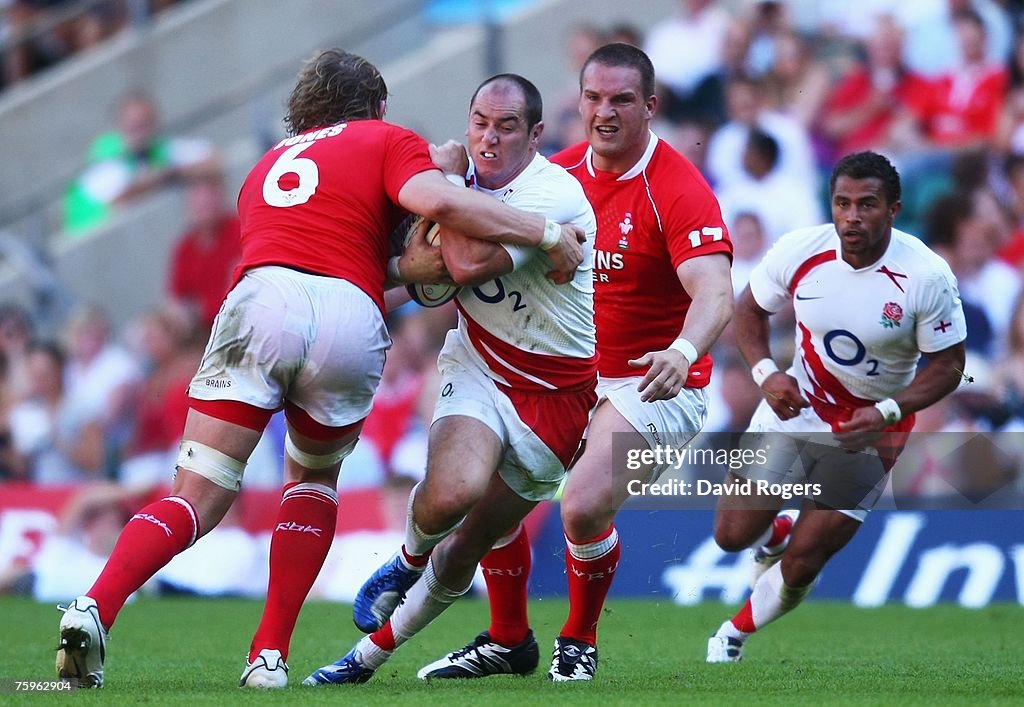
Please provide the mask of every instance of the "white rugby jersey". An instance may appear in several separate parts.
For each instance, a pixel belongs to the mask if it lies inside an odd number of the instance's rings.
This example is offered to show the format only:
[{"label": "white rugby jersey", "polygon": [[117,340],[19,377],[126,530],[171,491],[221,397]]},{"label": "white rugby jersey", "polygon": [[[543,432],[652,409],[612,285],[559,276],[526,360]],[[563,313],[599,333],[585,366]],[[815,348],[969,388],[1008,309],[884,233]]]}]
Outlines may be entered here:
[{"label": "white rugby jersey", "polygon": [[836,407],[845,412],[893,396],[911,382],[921,353],[941,351],[966,339],[966,326],[955,277],[946,262],[915,237],[894,228],[887,252],[874,264],[857,270],[842,259],[840,239],[833,223],[793,231],[780,238],[751,273],[750,288],[755,301],[766,311],[775,312],[792,298],[796,316],[796,356],[788,373],[794,377],[815,411],[827,421]]},{"label": "white rugby jersey", "polygon": [[511,206],[542,215],[560,223],[572,222],[584,230],[587,240],[583,246],[584,258],[572,281],[564,285],[555,285],[545,275],[554,268],[549,257],[540,249],[504,245],[515,265],[514,271],[479,286],[462,288],[457,300],[460,314],[458,330],[468,348],[480,356],[482,364],[492,378],[513,387],[549,390],[571,387],[591,381],[596,373],[596,342],[593,299],[593,247],[596,231],[596,218],[579,182],[563,169],[538,154],[522,173],[505,186],[496,190],[472,187]]}]

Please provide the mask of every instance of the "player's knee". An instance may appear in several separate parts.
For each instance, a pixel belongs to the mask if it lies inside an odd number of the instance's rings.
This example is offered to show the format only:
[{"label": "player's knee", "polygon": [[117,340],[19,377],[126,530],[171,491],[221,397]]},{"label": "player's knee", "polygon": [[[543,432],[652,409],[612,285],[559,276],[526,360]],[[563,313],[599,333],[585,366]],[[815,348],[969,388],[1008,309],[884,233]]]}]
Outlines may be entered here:
[{"label": "player's knee", "polygon": [[479,499],[479,495],[464,487],[454,486],[441,493],[432,493],[430,485],[424,484],[417,489],[414,504],[414,519],[418,526],[427,534],[433,534],[447,530],[464,518],[475,502]]},{"label": "player's knee", "polygon": [[733,519],[720,514],[715,518],[714,531],[714,538],[717,545],[726,552],[739,552],[749,547],[756,535],[751,533],[749,529],[738,523]]},{"label": "player's knee", "polygon": [[574,539],[579,539],[595,537],[605,531],[612,521],[614,514],[597,507],[587,498],[578,496],[568,495],[561,500],[561,515],[564,531],[567,536]]}]

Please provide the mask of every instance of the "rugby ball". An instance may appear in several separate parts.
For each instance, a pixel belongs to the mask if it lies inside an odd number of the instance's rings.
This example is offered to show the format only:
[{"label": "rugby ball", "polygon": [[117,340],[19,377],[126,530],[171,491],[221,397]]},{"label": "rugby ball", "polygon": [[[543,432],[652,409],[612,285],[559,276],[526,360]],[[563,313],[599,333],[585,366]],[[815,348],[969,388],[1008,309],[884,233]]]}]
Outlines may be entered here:
[{"label": "rugby ball", "polygon": [[[414,283],[406,286],[412,299],[421,306],[430,308],[442,306],[453,299],[459,292],[461,288],[457,286],[446,284],[424,284]],[[426,221],[424,225],[417,224],[407,230],[406,246],[408,244],[418,227],[426,227],[425,239],[432,246],[440,246],[441,239],[440,226],[436,223]]]}]

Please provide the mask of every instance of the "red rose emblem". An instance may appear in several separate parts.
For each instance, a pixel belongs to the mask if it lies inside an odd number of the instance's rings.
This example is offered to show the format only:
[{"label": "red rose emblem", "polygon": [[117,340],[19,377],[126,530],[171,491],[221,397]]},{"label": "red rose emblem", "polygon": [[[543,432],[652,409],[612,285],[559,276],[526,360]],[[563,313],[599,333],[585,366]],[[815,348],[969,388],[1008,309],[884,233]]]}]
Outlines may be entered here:
[{"label": "red rose emblem", "polygon": [[883,313],[883,317],[889,320],[897,323],[901,321],[903,317],[903,311],[900,305],[894,302],[889,302],[884,306]]}]

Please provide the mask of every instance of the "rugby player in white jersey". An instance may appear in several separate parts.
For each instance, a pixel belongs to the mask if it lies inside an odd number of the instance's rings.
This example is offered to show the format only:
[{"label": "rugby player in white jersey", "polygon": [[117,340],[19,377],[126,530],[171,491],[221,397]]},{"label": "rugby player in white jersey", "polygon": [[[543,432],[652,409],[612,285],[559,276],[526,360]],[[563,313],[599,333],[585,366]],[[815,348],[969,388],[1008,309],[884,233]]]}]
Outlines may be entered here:
[{"label": "rugby player in white jersey", "polygon": [[[799,515],[788,511],[777,514],[783,499],[754,495],[720,497],[714,531],[717,544],[731,552],[754,546],[755,578],[751,596],[736,616],[725,622],[708,642],[707,662],[739,662],[747,637],[795,607],[809,593],[826,562],[852,539],[876,500],[913,424],[914,414],[955,390],[963,374],[966,328],[955,279],[947,263],[916,238],[892,227],[900,208],[901,187],[898,173],[884,156],[868,151],[845,156],[836,166],[830,180],[832,223],[784,234],[752,273],[749,285],[740,296],[735,314],[737,343],[765,397],[751,420],[749,432],[771,434],[762,441],[790,457],[781,467],[769,465],[740,473],[782,479],[799,467],[802,478],[822,481],[820,495],[805,498]],[[797,320],[795,361],[787,371],[778,370],[769,350],[769,317],[792,300]],[[859,489],[849,484],[858,475],[864,481]],[[918,370],[921,355],[928,365]],[[788,466],[798,456],[800,465]]]},{"label": "rugby player in white jersey", "polygon": [[[488,79],[475,92],[470,105],[468,138],[473,187],[513,206],[577,225],[586,232],[585,259],[571,282],[558,286],[545,276],[552,268],[550,260],[537,248],[506,247],[444,231],[441,246],[448,272],[463,288],[458,297],[459,325],[449,333],[438,360],[441,389],[430,432],[427,475],[410,496],[406,540],[399,552],[366,582],[354,604],[356,626],[369,633],[340,660],[317,670],[304,682],[309,685],[366,682],[403,642],[415,635],[469,589],[476,566],[492,547],[528,543],[520,522],[538,502],[553,497],[575,452],[596,399],[597,364],[591,267],[596,218],[579,182],[536,152],[543,127],[541,97],[534,85],[519,75],[503,74]],[[487,631],[466,649],[515,673],[529,672],[538,666],[539,652],[531,631],[519,636],[491,636]],[[438,163],[465,175],[465,152],[451,142],[435,153]],[[451,165],[453,153],[464,158],[459,166]]]},{"label": "rugby player in white jersey", "polygon": [[[580,110],[587,139],[551,157],[579,181],[598,214],[598,230],[595,251],[595,303],[599,361],[598,403],[588,428],[586,445],[569,476],[560,503],[565,536],[569,613],[555,640],[548,677],[557,682],[592,680],[598,661],[597,630],[608,593],[618,569],[621,547],[614,521],[633,481],[650,482],[668,467],[662,463],[631,469],[612,450],[682,448],[700,431],[706,416],[705,386],[709,383],[713,365],[708,351],[731,316],[733,297],[730,273],[732,247],[717,200],[697,168],[649,129],[657,107],[653,66],[641,49],[617,42],[597,49],[586,61],[580,75]],[[497,615],[510,633],[527,631],[527,620],[506,608],[526,602],[526,573],[513,570],[529,561],[528,550],[514,562],[515,544],[490,553],[482,562],[488,582],[493,634]],[[479,677],[508,671],[495,660],[478,660],[469,646],[425,667],[419,674],[426,677]],[[501,592],[492,591],[490,564],[500,562],[514,571],[503,575]]]}]

